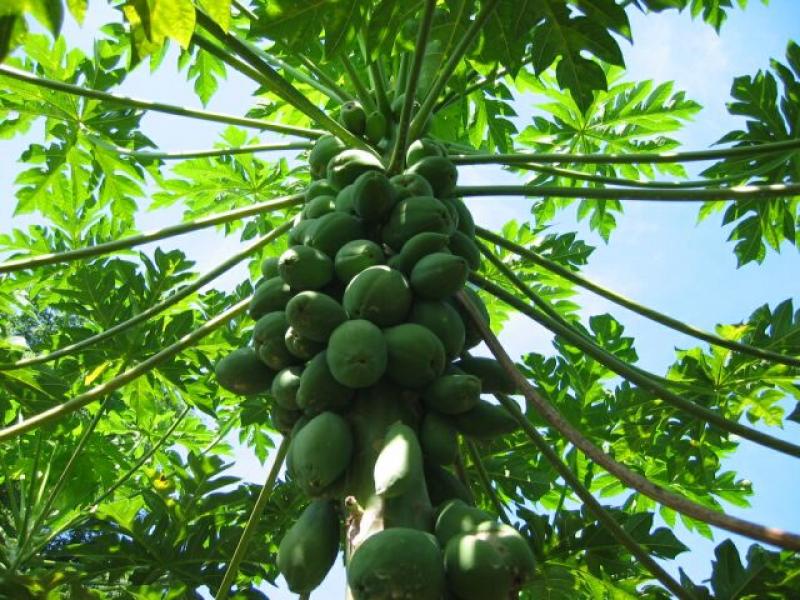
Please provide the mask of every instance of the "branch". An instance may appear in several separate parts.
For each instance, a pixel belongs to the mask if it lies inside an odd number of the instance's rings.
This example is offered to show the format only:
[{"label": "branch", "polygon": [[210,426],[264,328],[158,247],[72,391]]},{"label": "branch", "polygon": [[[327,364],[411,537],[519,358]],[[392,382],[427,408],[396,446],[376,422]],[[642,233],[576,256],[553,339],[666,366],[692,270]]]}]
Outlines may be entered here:
[{"label": "branch", "polygon": [[539,254],[493,233],[489,230],[476,226],[476,232],[482,238],[522,257],[526,258],[568,280],[640,315],[685,334],[721,347],[766,360],[800,368],[800,359],[720,337],[682,322],[669,316],[637,303],[584,278],[555,262],[545,258]]},{"label": "branch", "polygon": [[304,198],[302,194],[295,194],[237,209],[170,226],[150,232],[87,247],[64,252],[41,255],[30,258],[10,261],[0,264],[0,274],[93,257],[102,255],[154,241],[187,233],[255,215],[262,214],[290,207],[302,203]]},{"label": "branch", "polygon": [[535,408],[539,415],[589,458],[623,483],[655,501],[687,516],[747,537],[790,550],[800,550],[800,535],[761,525],[718,512],[662,488],[636,472],[617,462],[587,439],[562,416],[545,398],[541,396],[518,370],[496,337],[482,319],[477,309],[461,291],[457,295],[460,304],[467,312],[494,356],[498,360],[529,403]]},{"label": "branch", "polygon": [[325,131],[283,125],[262,120],[215,113],[117,95],[45,78],[8,66],[0,66],[0,76],[4,76],[40,87],[69,94],[139,109],[173,115],[188,117],[200,120],[222,123],[269,131],[311,139],[315,139],[323,135]]},{"label": "branch", "polygon": [[28,431],[59,421],[68,415],[135,380],[192,345],[247,310],[251,298],[245,298],[197,329],[124,373],[65,402],[0,430],[0,442],[13,439]]},{"label": "branch", "polygon": [[48,354],[22,359],[13,363],[0,363],[0,371],[9,370],[45,363],[74,353],[78,351],[112,337],[164,311],[195,292],[210,282],[214,280],[248,257],[285,233],[292,227],[292,222],[288,221],[281,225],[247,246],[243,250],[224,261],[200,277],[196,281],[177,291],[167,298],[136,315],[104,331],[54,351]]},{"label": "branch", "polygon": [[225,573],[214,600],[226,600],[229,594],[230,588],[238,573],[239,566],[258,525],[262,514],[276,481],[281,467],[285,459],[289,445],[290,439],[288,436],[283,438],[277,452],[270,471],[253,508],[249,518]]},{"label": "branch", "polygon": [[506,524],[512,526],[511,521],[506,513],[504,504],[502,503],[494,490],[490,479],[474,441],[470,440],[465,440],[466,447],[472,461],[476,468],[477,473],[483,487],[490,501],[493,505],[500,519]]},{"label": "branch", "polygon": [[119,154],[145,160],[178,160],[198,158],[228,156],[263,152],[297,150],[307,150],[313,147],[312,143],[302,142],[279,144],[256,144],[234,147],[172,152],[161,152],[133,150],[107,143],[98,136],[88,135],[92,143]]}]

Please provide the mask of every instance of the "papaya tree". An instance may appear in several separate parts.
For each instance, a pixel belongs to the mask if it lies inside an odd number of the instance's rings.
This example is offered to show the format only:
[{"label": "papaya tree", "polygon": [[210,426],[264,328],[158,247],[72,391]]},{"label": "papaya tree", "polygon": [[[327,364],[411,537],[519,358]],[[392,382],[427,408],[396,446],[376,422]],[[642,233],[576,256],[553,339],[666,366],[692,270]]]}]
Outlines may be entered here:
[{"label": "papaya tree", "polygon": [[[719,30],[733,8],[731,0],[329,0],[116,0],[18,1],[0,5],[0,134],[6,147],[25,139],[15,183],[15,225],[0,235],[0,382],[0,598],[266,598],[262,584],[278,580],[301,599],[310,597],[341,557],[348,582],[341,594],[352,599],[665,598],[798,598],[800,534],[784,529],[773,514],[732,515],[722,503],[746,506],[752,489],[723,463],[745,443],[800,459],[793,422],[800,422],[800,316],[790,299],[711,332],[630,299],[582,275],[593,249],[574,231],[559,230],[557,215],[576,214],[609,243],[625,203],[698,203],[700,219],[722,210],[738,264],[760,263],[796,241],[800,220],[800,46],[789,40],[786,56],[734,82],[729,110],[746,123],[710,148],[683,150],[673,135],[701,108],[667,82],[627,82],[620,40],[632,40],[631,14],[686,10]],[[611,314],[583,319],[575,300],[582,289],[696,341],[661,375],[639,366],[633,340]],[[753,542],[744,563],[730,538],[717,545],[708,583],[695,581],[671,562],[687,548],[676,523],[689,535],[738,535]],[[117,89],[138,78],[157,78],[174,60],[204,108],[126,96]],[[553,348],[514,356],[498,339],[511,319],[526,318],[553,336]],[[475,208],[479,197],[527,203],[517,219],[493,228]],[[175,150],[199,121],[225,127],[214,149]],[[174,146],[160,148],[146,119],[156,113],[176,118]],[[247,451],[268,467],[258,482],[232,474],[233,459]],[[206,107],[227,85],[237,95],[238,114],[212,112]],[[143,230],[147,208],[158,211],[159,228]],[[73,22],[85,23],[78,36],[61,35]],[[245,273],[235,284],[223,283],[229,273]],[[697,178],[687,175],[694,163],[705,165]],[[481,179],[484,165],[502,180]],[[200,244],[182,241],[200,232]]]}]

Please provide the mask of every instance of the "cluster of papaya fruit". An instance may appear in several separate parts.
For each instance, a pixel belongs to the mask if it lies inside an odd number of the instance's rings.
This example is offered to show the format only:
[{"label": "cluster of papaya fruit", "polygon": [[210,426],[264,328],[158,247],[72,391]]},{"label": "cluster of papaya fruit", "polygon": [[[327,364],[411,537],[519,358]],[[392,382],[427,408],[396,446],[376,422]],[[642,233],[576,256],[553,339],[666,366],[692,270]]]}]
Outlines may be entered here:
[{"label": "cluster of papaya fruit", "polygon": [[[457,462],[458,436],[494,437],[515,431],[517,424],[504,408],[480,398],[482,394],[515,393],[514,384],[496,361],[468,354],[483,339],[455,296],[461,290],[488,322],[490,316],[479,296],[466,285],[470,271],[481,267],[472,217],[462,200],[453,196],[458,173],[441,144],[429,139],[416,140],[407,150],[405,171],[390,177],[379,155],[348,147],[328,134],[318,140],[308,156],[312,181],[289,235],[290,247],[279,257],[266,258],[248,312],[255,321],[252,345],[236,350],[216,363],[216,376],[221,386],[244,395],[268,393],[273,427],[292,437],[286,461],[287,473],[313,501],[281,540],[277,565],[293,591],[304,594],[319,585],[334,562],[341,544],[341,519],[346,499],[359,515],[359,535],[349,541],[348,579],[354,599],[415,598],[507,599],[532,573],[532,557],[523,537],[472,506],[469,490],[446,467]],[[340,119],[351,131],[367,136],[366,117],[360,107],[344,106]],[[471,580],[486,575],[493,583],[476,587]]]}]

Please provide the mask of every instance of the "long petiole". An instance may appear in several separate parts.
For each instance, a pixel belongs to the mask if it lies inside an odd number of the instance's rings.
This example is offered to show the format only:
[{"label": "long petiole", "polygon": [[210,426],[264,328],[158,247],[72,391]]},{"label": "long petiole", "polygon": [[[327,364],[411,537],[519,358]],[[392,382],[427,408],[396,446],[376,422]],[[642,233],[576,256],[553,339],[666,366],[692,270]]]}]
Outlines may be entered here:
[{"label": "long petiole", "polygon": [[235,147],[169,152],[143,151],[130,149],[110,144],[95,135],[88,136],[92,143],[119,154],[145,160],[179,160],[199,158],[229,156],[265,152],[299,150],[307,150],[313,147],[312,143],[303,142],[280,144],[255,144]]},{"label": "long petiole", "polygon": [[500,500],[495,491],[478,449],[474,441],[470,440],[465,440],[465,444],[473,464],[475,467],[482,486],[500,519],[506,524],[510,526],[512,525],[507,513],[504,505]]},{"label": "long petiole", "polygon": [[361,79],[356,70],[349,57],[343,53],[340,58],[342,65],[355,89],[359,100],[365,110],[369,112],[376,108],[369,91]]}]

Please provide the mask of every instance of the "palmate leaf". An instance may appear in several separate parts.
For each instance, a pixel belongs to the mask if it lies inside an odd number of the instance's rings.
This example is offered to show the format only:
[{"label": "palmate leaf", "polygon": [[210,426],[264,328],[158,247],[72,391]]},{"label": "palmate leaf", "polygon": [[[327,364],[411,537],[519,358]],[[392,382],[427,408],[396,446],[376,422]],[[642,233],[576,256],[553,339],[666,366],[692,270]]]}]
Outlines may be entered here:
[{"label": "palmate leaf", "polygon": [[[649,11],[658,12],[669,9],[683,10],[688,8],[693,18],[702,15],[703,20],[719,30],[727,18],[729,11],[737,6],[743,8],[747,6],[748,0],[632,0],[632,4],[643,11]],[[765,4],[769,0],[760,0]]]}]

